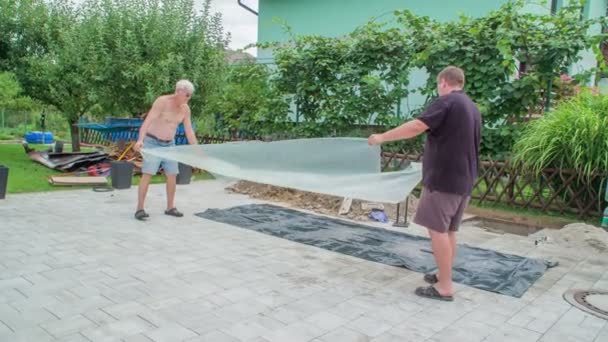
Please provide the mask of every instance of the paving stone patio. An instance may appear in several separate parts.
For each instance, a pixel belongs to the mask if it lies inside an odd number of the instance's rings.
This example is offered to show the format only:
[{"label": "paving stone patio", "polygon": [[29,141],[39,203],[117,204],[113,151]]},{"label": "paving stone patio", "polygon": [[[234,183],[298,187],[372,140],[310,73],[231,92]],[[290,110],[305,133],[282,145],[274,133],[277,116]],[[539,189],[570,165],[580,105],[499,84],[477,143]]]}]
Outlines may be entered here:
[{"label": "paving stone patio", "polygon": [[[413,294],[414,287],[424,284],[421,274],[343,255],[196,217],[194,213],[210,208],[221,208],[261,201],[224,192],[224,181],[208,181],[178,186],[178,208],[186,214],[182,219],[164,216],[164,186],[151,186],[147,209],[152,217],[145,223],[133,220],[136,189],[99,193],[83,190],[9,196],[0,203],[0,342],[86,341],[169,342],[291,342],[484,341],[567,341],[608,342],[608,322],[583,312],[562,300],[562,294],[569,288],[608,289],[608,254],[591,250],[569,249],[553,244],[534,245],[534,238],[489,232],[473,227],[462,227],[461,242],[505,252],[560,261],[560,266],[549,270],[522,298],[507,297],[457,284],[456,301],[448,303],[419,298]],[[411,226],[405,231],[416,234],[425,234],[421,227]],[[393,230],[390,225],[378,225]]]}]

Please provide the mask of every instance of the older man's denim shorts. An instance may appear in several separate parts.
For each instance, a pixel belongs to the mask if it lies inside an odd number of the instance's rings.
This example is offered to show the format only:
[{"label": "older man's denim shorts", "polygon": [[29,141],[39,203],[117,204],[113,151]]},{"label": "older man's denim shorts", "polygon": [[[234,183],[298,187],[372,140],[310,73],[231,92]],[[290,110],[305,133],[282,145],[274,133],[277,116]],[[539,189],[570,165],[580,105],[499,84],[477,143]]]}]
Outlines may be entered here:
[{"label": "older man's denim shorts", "polygon": [[[179,172],[178,164],[176,161],[168,160],[149,155],[145,155],[143,162],[142,173],[147,174],[154,175],[158,172],[161,165],[165,174],[166,175],[177,175]],[[158,148],[175,146],[175,141],[167,142],[161,141],[152,137],[146,136],[143,141],[143,148],[146,149]]]}]

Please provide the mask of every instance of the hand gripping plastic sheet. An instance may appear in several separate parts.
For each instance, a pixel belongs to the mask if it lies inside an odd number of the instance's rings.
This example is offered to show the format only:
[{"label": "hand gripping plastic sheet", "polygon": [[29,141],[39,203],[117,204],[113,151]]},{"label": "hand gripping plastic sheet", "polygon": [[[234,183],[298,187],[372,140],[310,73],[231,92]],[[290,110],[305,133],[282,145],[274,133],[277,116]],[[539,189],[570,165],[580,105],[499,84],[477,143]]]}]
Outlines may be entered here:
[{"label": "hand gripping plastic sheet", "polygon": [[384,203],[397,203],[403,201],[422,179],[421,163],[412,163],[402,170],[381,173],[381,152],[379,146],[368,146],[366,139],[354,138],[319,138],[317,139],[301,139],[270,142],[252,141],[202,145],[183,145],[142,150],[144,157],[153,156],[176,161],[205,170],[212,174],[243,180],[323,194]]}]

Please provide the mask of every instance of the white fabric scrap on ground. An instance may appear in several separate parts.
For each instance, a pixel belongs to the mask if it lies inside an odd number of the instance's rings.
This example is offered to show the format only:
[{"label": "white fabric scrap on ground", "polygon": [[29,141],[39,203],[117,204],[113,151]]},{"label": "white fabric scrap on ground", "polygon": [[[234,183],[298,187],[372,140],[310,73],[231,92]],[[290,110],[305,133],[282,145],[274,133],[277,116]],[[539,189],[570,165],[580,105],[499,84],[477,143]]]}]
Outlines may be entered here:
[{"label": "white fabric scrap on ground", "polygon": [[421,163],[412,163],[401,171],[381,172],[381,152],[379,146],[368,146],[367,139],[355,138],[317,138],[315,139],[300,139],[269,142],[254,141],[232,142],[220,144],[194,145],[181,145],[173,147],[143,149],[144,158],[149,155],[172,160],[204,170],[215,175],[322,194],[386,203],[397,203],[403,201],[422,179]]}]

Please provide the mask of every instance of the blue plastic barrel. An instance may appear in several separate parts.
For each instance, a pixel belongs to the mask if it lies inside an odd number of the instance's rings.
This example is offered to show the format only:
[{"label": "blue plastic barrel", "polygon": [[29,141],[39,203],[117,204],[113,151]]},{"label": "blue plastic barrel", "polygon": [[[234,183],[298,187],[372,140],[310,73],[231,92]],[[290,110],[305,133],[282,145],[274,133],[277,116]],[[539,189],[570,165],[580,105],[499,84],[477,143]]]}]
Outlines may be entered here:
[{"label": "blue plastic barrel", "polygon": [[25,139],[28,144],[40,144],[45,143],[43,144],[53,143],[54,141],[54,137],[52,133],[48,132],[33,131],[31,132],[27,132],[25,135]]}]

